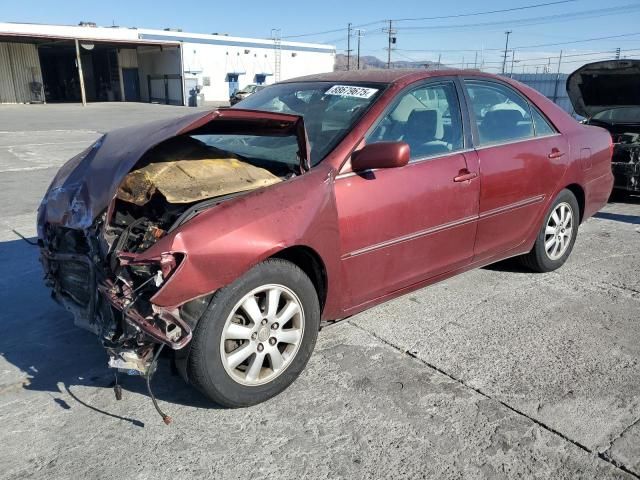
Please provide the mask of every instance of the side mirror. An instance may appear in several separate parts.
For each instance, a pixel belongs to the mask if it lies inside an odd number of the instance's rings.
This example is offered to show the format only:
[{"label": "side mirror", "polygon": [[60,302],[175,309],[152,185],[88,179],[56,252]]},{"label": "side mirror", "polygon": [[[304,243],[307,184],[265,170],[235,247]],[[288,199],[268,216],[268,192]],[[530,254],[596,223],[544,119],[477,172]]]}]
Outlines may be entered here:
[{"label": "side mirror", "polygon": [[405,166],[409,162],[410,156],[410,148],[408,144],[404,142],[380,142],[366,145],[361,149],[353,153],[351,157],[351,167],[354,172],[383,168],[392,168]]}]

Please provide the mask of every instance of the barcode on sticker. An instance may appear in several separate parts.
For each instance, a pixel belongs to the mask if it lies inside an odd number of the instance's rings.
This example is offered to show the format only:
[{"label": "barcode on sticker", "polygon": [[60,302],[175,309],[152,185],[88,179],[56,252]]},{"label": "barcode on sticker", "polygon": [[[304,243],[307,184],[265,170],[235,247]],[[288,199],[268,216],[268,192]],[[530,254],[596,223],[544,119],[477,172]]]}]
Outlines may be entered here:
[{"label": "barcode on sticker", "polygon": [[378,89],[357,86],[339,85],[335,85],[325,92],[326,95],[332,95],[348,97],[352,97],[368,99],[376,93]]}]

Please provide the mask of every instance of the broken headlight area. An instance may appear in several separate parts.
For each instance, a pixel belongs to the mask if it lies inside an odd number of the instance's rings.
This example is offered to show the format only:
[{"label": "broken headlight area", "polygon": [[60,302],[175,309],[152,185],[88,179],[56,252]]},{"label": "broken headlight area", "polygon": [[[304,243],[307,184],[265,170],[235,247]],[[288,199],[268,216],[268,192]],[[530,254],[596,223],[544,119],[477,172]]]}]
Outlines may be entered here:
[{"label": "broken headlight area", "polygon": [[150,341],[167,345],[175,350],[183,348],[191,339],[191,327],[181,317],[179,309],[166,309],[153,304],[150,300],[178,266],[182,258],[182,255],[166,253],[156,260],[138,260],[136,254],[128,253],[119,253],[118,258],[119,266],[114,270],[115,278],[106,278],[98,284],[98,291],[112,309],[120,313],[124,322],[121,329],[113,332],[109,343],[118,345],[126,338],[129,344],[136,340]]},{"label": "broken headlight area", "polygon": [[[99,233],[102,228],[99,220],[88,232],[58,227],[47,227],[42,246],[41,260],[44,266],[46,283],[51,288],[54,298],[74,314],[76,324],[99,335],[106,347],[128,349],[151,343],[162,343],[174,349],[182,348],[190,340],[191,330],[181,319],[179,311],[162,309],[152,304],[150,300],[178,266],[182,258],[180,254],[164,254],[156,261],[137,262],[136,253],[113,249],[109,252]],[[145,234],[135,231],[122,234],[118,241],[124,238],[132,243],[132,237],[139,236],[141,240],[147,241]],[[147,231],[156,231],[148,227]]]}]

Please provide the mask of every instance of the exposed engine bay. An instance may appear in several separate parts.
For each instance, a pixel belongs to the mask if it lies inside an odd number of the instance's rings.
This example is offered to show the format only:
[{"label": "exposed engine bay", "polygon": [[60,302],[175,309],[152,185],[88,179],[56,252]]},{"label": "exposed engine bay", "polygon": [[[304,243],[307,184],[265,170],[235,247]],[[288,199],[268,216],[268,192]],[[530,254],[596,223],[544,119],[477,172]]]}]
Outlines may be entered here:
[{"label": "exposed engine bay", "polygon": [[608,130],[611,134],[613,146],[612,163],[612,171],[614,175],[614,188],[627,191],[640,191],[640,125],[636,126],[632,125],[617,125],[595,119],[590,119],[587,123],[602,127]]}]

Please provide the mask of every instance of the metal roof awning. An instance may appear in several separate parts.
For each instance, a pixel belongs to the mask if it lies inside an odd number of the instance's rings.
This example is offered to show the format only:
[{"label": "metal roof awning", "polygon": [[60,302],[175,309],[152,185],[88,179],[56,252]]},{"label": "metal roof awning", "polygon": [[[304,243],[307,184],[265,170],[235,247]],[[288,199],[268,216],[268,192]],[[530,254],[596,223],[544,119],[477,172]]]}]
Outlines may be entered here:
[{"label": "metal roof awning", "polygon": [[84,36],[68,36],[40,34],[26,34],[10,32],[0,32],[0,42],[23,43],[50,44],[57,43],[74,42],[76,39],[81,42],[98,44],[103,45],[110,45],[121,48],[129,46],[133,48],[140,46],[176,46],[180,45],[180,41],[169,40],[165,41],[138,39],[109,39],[95,38]]}]

